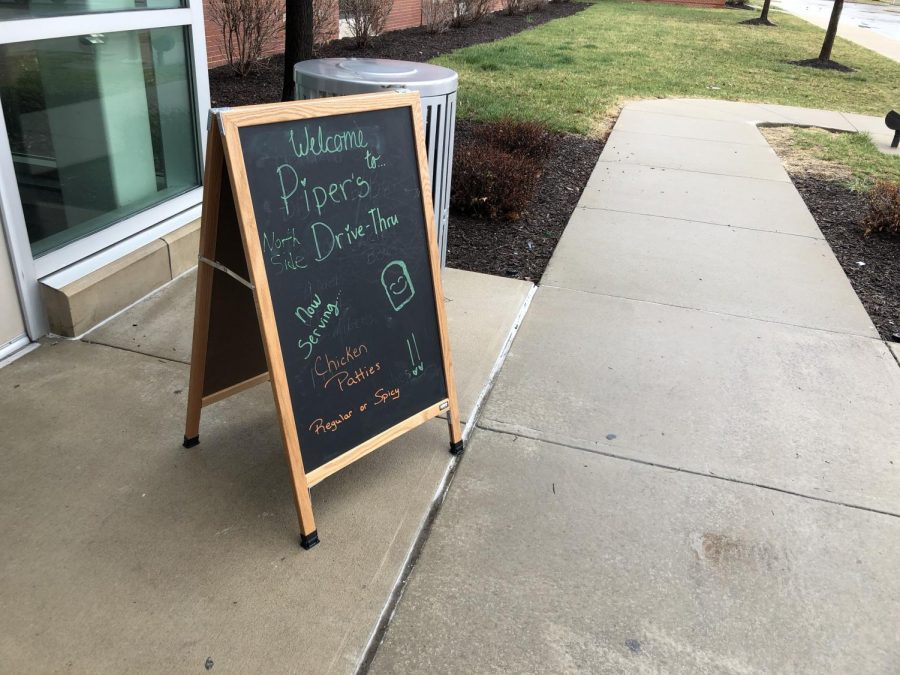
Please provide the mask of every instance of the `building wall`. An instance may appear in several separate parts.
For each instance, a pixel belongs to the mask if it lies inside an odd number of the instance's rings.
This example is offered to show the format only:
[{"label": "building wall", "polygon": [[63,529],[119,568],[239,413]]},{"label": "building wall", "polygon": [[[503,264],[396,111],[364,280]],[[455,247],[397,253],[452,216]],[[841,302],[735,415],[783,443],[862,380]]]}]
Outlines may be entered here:
[{"label": "building wall", "polygon": [[413,27],[421,25],[422,19],[422,4],[421,0],[394,0],[390,14],[385,27],[385,32],[390,31]]},{"label": "building wall", "polygon": [[17,338],[25,333],[25,328],[19,303],[15,281],[11,265],[4,232],[0,228],[0,347]]}]

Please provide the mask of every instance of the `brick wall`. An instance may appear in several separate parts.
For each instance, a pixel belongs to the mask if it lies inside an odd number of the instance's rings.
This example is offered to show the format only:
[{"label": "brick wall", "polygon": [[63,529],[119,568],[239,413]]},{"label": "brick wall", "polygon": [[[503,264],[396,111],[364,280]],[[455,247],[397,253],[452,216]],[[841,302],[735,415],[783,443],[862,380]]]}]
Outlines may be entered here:
[{"label": "brick wall", "polygon": [[421,9],[421,0],[394,0],[392,8],[385,27],[385,31],[397,30],[421,25],[422,16]]},{"label": "brick wall", "polygon": [[[394,0],[393,6],[387,21],[385,30],[390,31],[419,26],[422,20],[421,0]],[[210,68],[225,64],[227,61],[219,27],[209,19],[209,12],[205,11],[205,24],[208,64]],[[265,56],[281,53],[283,49],[283,34],[280,34],[269,42],[264,51]],[[710,5],[724,5],[724,0],[666,0],[659,0],[665,2],[677,2],[685,4]],[[336,11],[333,24],[325,39],[337,38],[339,21]],[[495,0],[494,6],[495,10],[501,9],[504,4],[503,0]],[[208,0],[204,0],[204,9],[206,10]]]}]

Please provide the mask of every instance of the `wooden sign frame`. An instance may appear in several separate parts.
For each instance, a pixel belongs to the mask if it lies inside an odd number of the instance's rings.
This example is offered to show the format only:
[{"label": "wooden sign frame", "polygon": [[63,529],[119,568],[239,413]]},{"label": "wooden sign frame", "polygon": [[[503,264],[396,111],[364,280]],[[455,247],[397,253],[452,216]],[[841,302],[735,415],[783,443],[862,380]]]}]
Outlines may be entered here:
[{"label": "wooden sign frame", "polygon": [[[303,548],[310,548],[319,542],[309,489],[332,474],[427,421],[447,412],[451,452],[458,455],[463,449],[458,406],[447,328],[420,102],[418,94],[390,92],[224,109],[211,112],[206,159],[189,392],[183,446],[189,448],[198,445],[201,408],[270,380],[273,392],[285,450],[288,459]],[[412,120],[419,177],[447,398],[427,407],[310,472],[305,470],[274,312],[249,186],[239,132],[244,127],[393,108],[409,108]],[[210,355],[211,344],[217,341],[217,308],[246,318],[243,324],[250,324],[254,313],[258,324],[244,327],[244,340],[223,342],[221,362],[242,358],[244,366],[225,372]],[[233,199],[235,214],[221,212],[221,203],[229,210]]]}]

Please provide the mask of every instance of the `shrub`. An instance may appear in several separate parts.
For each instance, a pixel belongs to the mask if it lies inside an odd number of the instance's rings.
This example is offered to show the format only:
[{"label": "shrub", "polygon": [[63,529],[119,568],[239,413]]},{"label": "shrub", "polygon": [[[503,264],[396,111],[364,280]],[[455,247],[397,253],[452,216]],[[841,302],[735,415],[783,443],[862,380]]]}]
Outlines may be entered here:
[{"label": "shrub", "polygon": [[883,233],[895,236],[900,236],[900,182],[896,181],[878,180],[870,192],[868,198],[868,209],[863,221],[864,231],[866,236],[876,233]]},{"label": "shrub", "polygon": [[477,22],[484,18],[493,8],[493,0],[451,0],[452,5],[453,15],[451,22],[453,26],[458,27]]},{"label": "shrub", "polygon": [[451,193],[451,206],[459,212],[495,221],[504,220],[516,220],[521,216],[533,193],[541,170],[540,163],[523,155],[516,155],[492,145],[485,145],[476,138],[457,145],[455,149]]},{"label": "shrub", "polygon": [[208,8],[210,18],[220,29],[229,66],[238,76],[244,76],[252,71],[261,57],[266,43],[278,34],[283,24],[283,4],[277,0],[210,0]]},{"label": "shrub", "polygon": [[475,132],[475,136],[485,145],[493,145],[511,154],[524,156],[540,162],[548,155],[552,148],[553,140],[551,133],[543,125],[532,122],[520,122],[505,118],[497,122],[480,126]]},{"label": "shrub", "polygon": [[321,44],[327,42],[336,36],[337,30],[339,23],[339,4],[338,0],[313,0],[313,14],[314,40],[316,44]]},{"label": "shrub", "polygon": [[432,34],[444,32],[455,18],[454,13],[455,0],[422,0],[422,21],[426,31]]},{"label": "shrub", "polygon": [[506,0],[506,13],[509,15],[521,14],[544,10],[549,1],[550,0]]},{"label": "shrub", "polygon": [[383,30],[393,5],[393,0],[345,0],[343,4],[351,34],[354,38],[358,47],[362,47],[366,45],[371,37],[380,34]]},{"label": "shrub", "polygon": [[507,14],[512,15],[524,13],[529,0],[506,0],[506,5],[505,9]]}]

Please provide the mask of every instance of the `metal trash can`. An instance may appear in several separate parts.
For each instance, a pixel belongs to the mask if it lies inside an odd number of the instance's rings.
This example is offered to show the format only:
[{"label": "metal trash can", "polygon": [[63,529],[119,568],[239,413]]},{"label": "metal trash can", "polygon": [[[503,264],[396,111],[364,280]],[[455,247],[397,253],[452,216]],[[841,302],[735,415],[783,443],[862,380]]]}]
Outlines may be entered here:
[{"label": "metal trash can", "polygon": [[329,58],[304,61],[294,66],[295,98],[299,100],[335,96],[378,92],[386,90],[410,90],[420,93],[437,234],[442,267],[446,263],[447,235],[454,138],[458,76],[455,71],[443,67],[422,63],[382,59],[358,58]]}]

